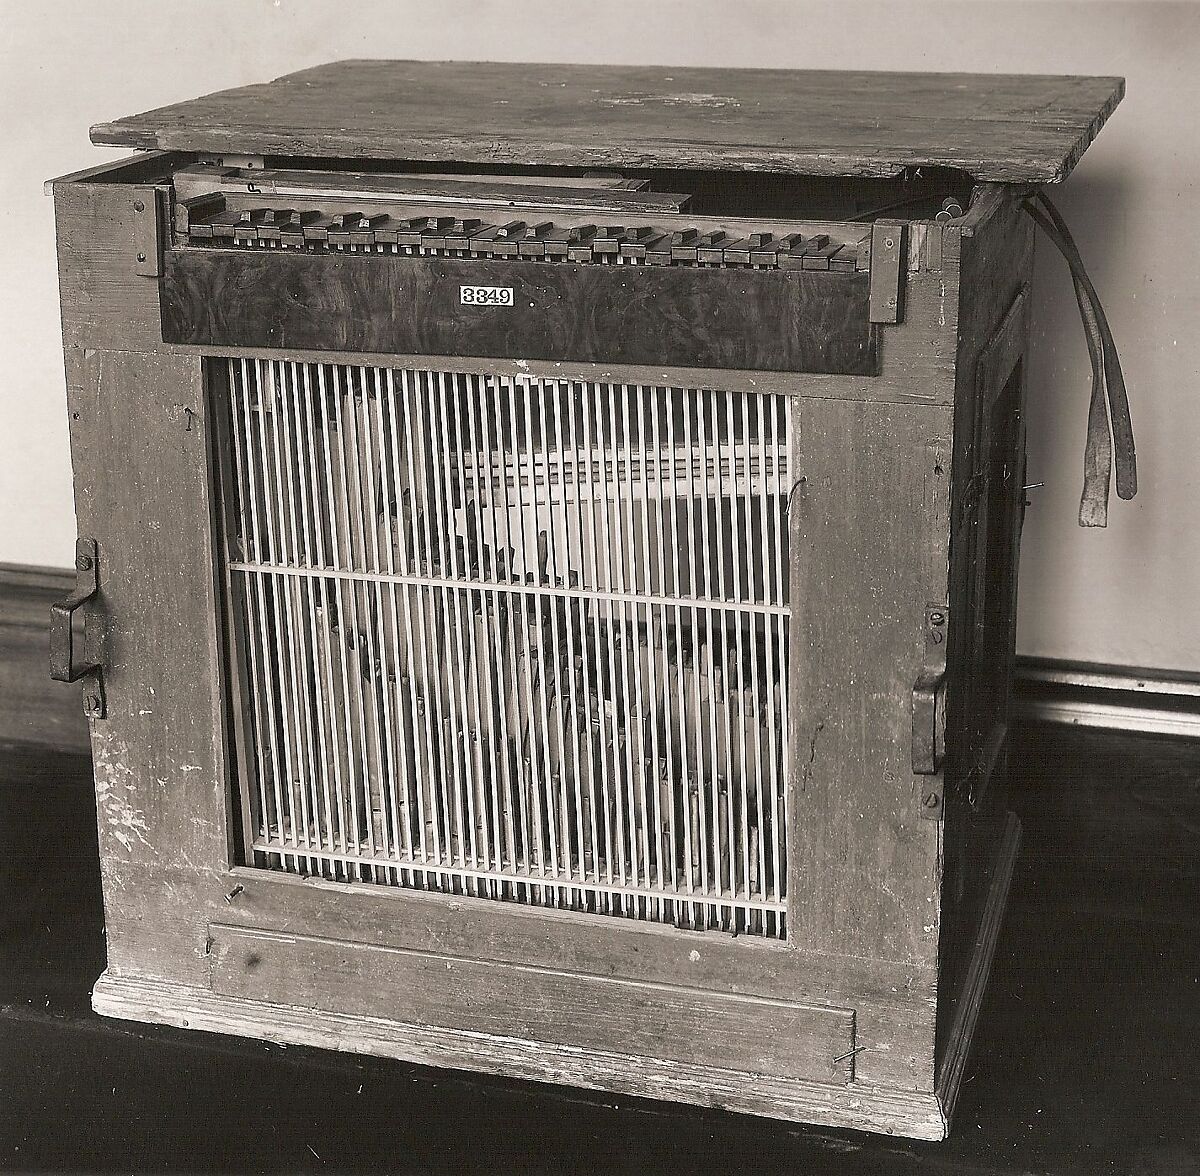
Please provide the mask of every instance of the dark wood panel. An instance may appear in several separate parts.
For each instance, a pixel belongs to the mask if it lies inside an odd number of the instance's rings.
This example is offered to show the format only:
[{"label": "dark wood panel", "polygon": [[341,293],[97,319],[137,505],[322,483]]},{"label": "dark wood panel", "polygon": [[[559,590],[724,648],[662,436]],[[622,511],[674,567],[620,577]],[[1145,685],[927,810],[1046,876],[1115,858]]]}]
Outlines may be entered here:
[{"label": "dark wood panel", "polygon": [[960,168],[984,180],[1057,182],[1067,175],[1124,94],[1122,78],[995,75],[374,61],[341,61],[292,74],[268,84],[237,88],[93,127],[95,143],[209,152],[422,160],[485,161],[492,164],[721,168],[817,175],[895,175],[905,167],[931,165]]},{"label": "dark wood panel", "polygon": [[[168,343],[435,355],[444,354],[661,364],[679,366],[869,375],[877,371],[875,330],[868,321],[868,274],[851,273],[673,268],[472,261],[382,255],[343,256],[171,249],[165,256],[162,286],[163,339]],[[459,300],[462,285],[511,287],[513,306],[463,306]]]},{"label": "dark wood panel", "polygon": [[[1009,710],[1021,504],[1024,499],[1024,363],[1015,401],[1003,396],[1008,380],[1028,345],[1028,299],[1020,295],[1032,278],[1034,243],[1032,222],[1011,192],[990,197],[991,213],[962,244],[956,384],[954,488],[950,550],[950,593],[957,606],[951,617],[948,648],[942,919],[937,1030],[939,1074],[952,1064],[956,1025],[970,994],[972,949],[987,908],[991,868],[1007,830],[1005,752],[990,741],[1005,728]],[[989,552],[987,516],[996,511],[1007,517],[1008,543]],[[1001,462],[1015,471],[1006,489],[989,438],[1008,434]],[[987,591],[1006,584],[1008,600],[989,602]]]},{"label": "dark wood panel", "polygon": [[[854,1016],[851,1010],[812,1007],[792,1003],[596,977],[572,976],[549,970],[405,951],[326,938],[213,924],[210,929],[213,990],[221,994],[277,1004],[497,1035],[523,1042],[546,1042],[619,1053],[842,1085],[853,1079]],[[429,993],[438,991],[436,1007],[430,1006]]]},{"label": "dark wood panel", "polygon": [[49,611],[51,603],[68,595],[76,585],[74,569],[45,568],[0,564],[0,742],[19,742],[84,753],[89,749],[88,727],[82,711],[81,687],[52,681],[49,676]]},{"label": "dark wood panel", "polygon": [[61,567],[43,567],[0,562],[0,627],[38,628],[44,631],[48,628],[50,604],[66,596],[75,588],[76,575],[73,568]]}]

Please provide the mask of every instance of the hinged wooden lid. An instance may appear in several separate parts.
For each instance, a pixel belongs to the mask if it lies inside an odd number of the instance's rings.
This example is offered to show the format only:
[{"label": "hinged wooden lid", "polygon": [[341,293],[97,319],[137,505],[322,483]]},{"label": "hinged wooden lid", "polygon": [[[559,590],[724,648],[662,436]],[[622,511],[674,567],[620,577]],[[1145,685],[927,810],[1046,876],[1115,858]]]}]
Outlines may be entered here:
[{"label": "hinged wooden lid", "polygon": [[316,67],[264,84],[229,90],[91,128],[93,143],[219,154],[421,160],[498,164],[747,170],[810,175],[891,176],[915,166],[960,168],[980,180],[1023,183],[1056,182],[1066,177],[1123,95],[1124,79],[1107,77],[761,70],[350,60]]}]

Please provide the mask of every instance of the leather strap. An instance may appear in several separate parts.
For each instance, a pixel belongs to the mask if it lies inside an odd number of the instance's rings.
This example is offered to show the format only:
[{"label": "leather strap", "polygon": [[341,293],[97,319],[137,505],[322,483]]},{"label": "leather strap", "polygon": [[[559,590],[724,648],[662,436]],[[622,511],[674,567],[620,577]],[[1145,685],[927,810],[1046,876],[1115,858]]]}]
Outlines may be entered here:
[{"label": "leather strap", "polygon": [[1106,527],[1110,480],[1115,463],[1117,495],[1124,500],[1136,495],[1137,483],[1135,446],[1124,378],[1112,334],[1095,288],[1086,272],[1080,253],[1060,213],[1045,194],[1040,192],[1024,202],[1024,208],[1068,262],[1087,341],[1093,377],[1084,467],[1084,484],[1079,517],[1080,526]]}]

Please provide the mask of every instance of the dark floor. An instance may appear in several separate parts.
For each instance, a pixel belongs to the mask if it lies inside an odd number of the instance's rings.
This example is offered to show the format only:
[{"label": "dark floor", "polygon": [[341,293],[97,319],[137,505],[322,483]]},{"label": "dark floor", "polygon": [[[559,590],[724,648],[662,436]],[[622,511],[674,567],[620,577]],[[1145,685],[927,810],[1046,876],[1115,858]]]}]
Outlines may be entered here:
[{"label": "dark floor", "polygon": [[755,1173],[1103,1173],[1200,1174],[1200,758],[1200,747],[1182,741],[1033,726],[1019,737],[1014,804],[1025,826],[1024,848],[951,1139],[942,1145],[901,1142],[628,1099],[603,1098],[540,1085],[485,1079],[372,1059],[104,1020],[89,1012],[89,987],[105,963],[89,765],[85,759],[0,747],[0,1169],[12,1171],[219,1171],[467,1173]]}]

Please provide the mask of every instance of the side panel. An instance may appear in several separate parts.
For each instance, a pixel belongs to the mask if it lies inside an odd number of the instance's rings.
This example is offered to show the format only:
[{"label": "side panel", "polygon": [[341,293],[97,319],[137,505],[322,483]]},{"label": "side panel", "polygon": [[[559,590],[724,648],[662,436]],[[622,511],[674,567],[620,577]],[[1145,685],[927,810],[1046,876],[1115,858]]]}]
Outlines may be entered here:
[{"label": "side panel", "polygon": [[68,395],[80,534],[95,538],[99,548],[100,606],[106,626],[105,682],[108,718],[91,722],[110,964],[144,971],[165,940],[194,939],[193,916],[178,910],[183,926],[131,918],[125,913],[129,892],[143,885],[147,868],[164,869],[168,878],[224,870],[228,862],[227,768],[217,654],[216,603],[211,552],[207,444],[199,361],[187,355],[87,349],[70,352]]},{"label": "side panel", "polygon": [[995,214],[963,243],[955,424],[956,454],[950,578],[954,600],[963,602],[952,618],[948,691],[943,923],[939,957],[937,1051],[940,1083],[947,1065],[965,1046],[956,1040],[958,1026],[971,1024],[974,1010],[960,1006],[981,996],[982,984],[973,982],[978,957],[990,947],[979,939],[979,928],[986,923],[990,893],[1006,885],[1005,856],[1015,852],[1005,801],[1006,738],[1015,634],[1015,607],[1020,528],[1024,510],[1024,411],[1029,299],[1022,295],[1032,277],[1034,228],[1016,198],[998,200]]},{"label": "side panel", "polygon": [[949,496],[950,408],[817,401],[798,397],[793,402],[794,485],[789,522],[792,537],[793,681],[791,813],[793,933],[799,946],[809,950],[931,965],[935,961],[939,921],[940,823],[921,814],[925,794],[937,788],[937,778],[912,773],[913,687],[923,663],[925,609],[945,601],[947,546],[944,500]]},{"label": "side panel", "polygon": [[[106,183],[90,177],[55,184],[63,329],[78,532],[98,541],[100,594],[96,606],[104,620],[107,719],[91,721],[110,968],[172,975],[171,955],[181,950],[194,956],[200,913],[168,900],[174,888],[229,868],[227,777],[218,654],[207,427],[200,357],[171,351],[160,344],[157,280],[137,274],[138,220],[154,207],[153,167],[141,161],[108,169],[128,183]],[[159,875],[162,902],[156,919],[141,918],[140,900],[150,874]]]}]

